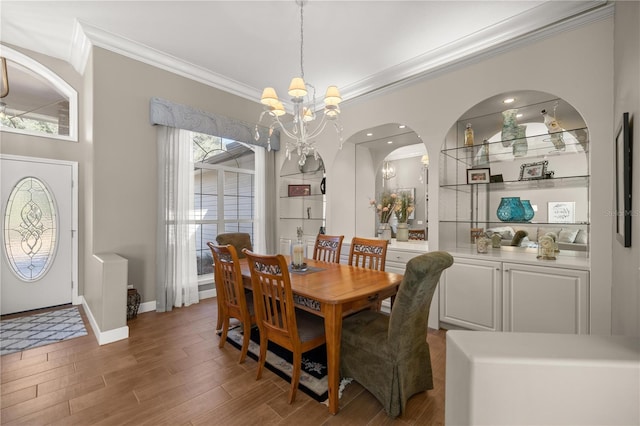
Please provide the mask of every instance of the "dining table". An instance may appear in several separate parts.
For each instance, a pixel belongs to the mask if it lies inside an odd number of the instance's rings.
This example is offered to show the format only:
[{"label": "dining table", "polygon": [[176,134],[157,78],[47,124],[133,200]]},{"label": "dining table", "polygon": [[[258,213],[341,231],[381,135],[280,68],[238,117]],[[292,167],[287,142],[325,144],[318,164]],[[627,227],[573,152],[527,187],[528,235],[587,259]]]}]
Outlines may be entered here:
[{"label": "dining table", "polygon": [[[366,309],[377,308],[382,300],[395,295],[403,278],[402,274],[387,272],[352,266],[345,264],[333,263],[304,259],[307,266],[306,271],[294,271],[290,269],[291,287],[297,307],[324,318],[327,355],[328,409],[331,414],[337,414],[339,410],[340,360],[342,320],[345,316]],[[243,281],[250,284],[250,270],[248,259],[240,259]]]}]

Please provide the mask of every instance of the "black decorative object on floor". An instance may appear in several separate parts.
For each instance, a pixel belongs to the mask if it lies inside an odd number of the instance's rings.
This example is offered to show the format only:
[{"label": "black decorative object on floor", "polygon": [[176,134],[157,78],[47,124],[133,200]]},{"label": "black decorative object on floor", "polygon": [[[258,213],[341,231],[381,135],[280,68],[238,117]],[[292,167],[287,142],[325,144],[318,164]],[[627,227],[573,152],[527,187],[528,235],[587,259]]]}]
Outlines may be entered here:
[{"label": "black decorative object on floor", "polygon": [[[326,344],[302,354],[302,370],[298,388],[317,401],[322,402],[326,400],[328,396],[327,373]],[[269,341],[265,366],[271,371],[286,380],[290,382],[292,366],[291,367],[292,357],[291,352]],[[249,345],[248,356],[257,361],[259,354],[259,332],[257,327],[251,328],[251,340]],[[229,330],[227,340],[233,346],[240,349],[242,345],[242,330],[239,326]]]},{"label": "black decorative object on floor", "polygon": [[71,307],[27,316],[9,319],[0,321],[0,355],[5,355],[81,336],[88,335],[79,311],[77,307]]},{"label": "black decorative object on floor", "polygon": [[136,317],[137,315],[141,299],[140,294],[134,289],[128,289],[127,302],[127,320],[130,320]]}]

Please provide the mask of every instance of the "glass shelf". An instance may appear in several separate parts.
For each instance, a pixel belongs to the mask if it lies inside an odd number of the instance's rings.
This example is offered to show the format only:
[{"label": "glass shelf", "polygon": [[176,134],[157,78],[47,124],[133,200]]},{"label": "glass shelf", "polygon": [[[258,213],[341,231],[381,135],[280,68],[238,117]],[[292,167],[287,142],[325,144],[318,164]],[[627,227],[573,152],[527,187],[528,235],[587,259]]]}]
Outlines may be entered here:
[{"label": "glass shelf", "polygon": [[520,225],[529,225],[536,226],[540,225],[549,226],[555,226],[559,227],[566,226],[588,226],[591,224],[588,222],[572,222],[568,223],[546,222],[542,222],[534,221],[527,222],[523,221],[519,222],[505,222],[497,220],[440,220],[440,223],[461,224],[477,225],[478,224],[499,225],[503,226]]},{"label": "glass shelf", "polygon": [[445,189],[463,190],[465,192],[470,191],[474,186],[488,187],[494,190],[510,189],[511,188],[520,190],[523,189],[542,189],[546,188],[579,187],[583,187],[589,184],[590,175],[582,175],[580,176],[570,176],[545,179],[517,180],[513,180],[501,182],[470,184],[465,183],[445,184],[439,186]]},{"label": "glass shelf", "polygon": [[[470,147],[460,146],[441,150],[442,154],[464,164],[468,167],[479,167],[488,166],[492,163],[505,162],[511,162],[515,160],[549,158],[554,156],[565,155],[585,154],[588,150],[588,133],[586,128],[580,128],[552,134],[555,136],[562,135],[565,146],[563,150],[556,150],[551,141],[551,135],[547,133],[535,135],[530,135],[525,138],[515,139],[504,141],[507,146],[503,146],[503,141],[492,141],[485,144],[477,143]],[[513,155],[513,144],[522,140],[526,140],[527,148],[526,154],[518,156]],[[485,156],[485,150],[489,152]]]}]

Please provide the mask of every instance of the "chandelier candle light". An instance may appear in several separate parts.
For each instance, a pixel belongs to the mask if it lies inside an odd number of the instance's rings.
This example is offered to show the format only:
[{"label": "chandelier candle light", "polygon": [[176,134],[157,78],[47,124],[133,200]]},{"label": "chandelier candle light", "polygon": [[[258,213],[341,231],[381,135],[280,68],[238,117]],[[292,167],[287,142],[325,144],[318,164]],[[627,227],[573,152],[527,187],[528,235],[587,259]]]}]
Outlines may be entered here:
[{"label": "chandelier candle light", "polygon": [[[300,77],[294,77],[291,81],[288,92],[292,99],[293,106],[292,119],[291,123],[285,123],[279,118],[287,113],[282,103],[279,99],[273,87],[266,87],[262,92],[261,102],[264,106],[264,110],[261,114],[258,123],[260,123],[265,114],[271,117],[272,121],[269,127],[269,136],[267,142],[267,150],[271,150],[270,139],[274,129],[278,127],[292,141],[287,141],[285,155],[290,160],[292,151],[296,151],[299,158],[298,163],[301,167],[305,164],[307,156],[313,154],[315,159],[319,157],[312,140],[322,132],[329,121],[333,121],[339,138],[339,148],[342,148],[343,139],[341,134],[342,127],[338,120],[340,112],[339,104],[342,100],[338,87],[333,85],[327,88],[324,100],[324,109],[322,118],[312,129],[311,125],[316,121],[315,86],[304,82],[303,49],[304,45],[303,18],[303,8],[308,0],[295,0],[300,7]],[[257,123],[254,131],[256,140],[260,138]],[[313,95],[308,97],[307,85],[313,90]]]}]

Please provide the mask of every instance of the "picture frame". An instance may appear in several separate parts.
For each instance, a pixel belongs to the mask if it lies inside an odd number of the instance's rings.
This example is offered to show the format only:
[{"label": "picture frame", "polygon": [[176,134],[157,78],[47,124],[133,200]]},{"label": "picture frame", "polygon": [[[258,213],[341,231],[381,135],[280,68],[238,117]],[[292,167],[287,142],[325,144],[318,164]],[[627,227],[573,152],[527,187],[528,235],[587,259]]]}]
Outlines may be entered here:
[{"label": "picture frame", "polygon": [[311,195],[311,185],[309,184],[295,184],[293,185],[288,185],[288,196],[291,197],[302,196],[306,196]]},{"label": "picture frame", "polygon": [[632,146],[629,113],[625,111],[617,128],[615,139],[615,207],[614,211],[616,218],[616,239],[625,247],[631,247],[631,227],[632,203],[631,194],[632,160]]},{"label": "picture frame", "polygon": [[548,223],[575,223],[575,202],[548,202]]},{"label": "picture frame", "polygon": [[548,160],[538,162],[522,164],[520,170],[519,181],[528,180],[542,179],[546,178],[546,169],[548,165]]},{"label": "picture frame", "polygon": [[500,183],[504,182],[502,174],[498,174],[496,175],[491,175],[490,178],[490,183]]},{"label": "picture frame", "polygon": [[467,184],[477,184],[490,183],[491,179],[490,168],[472,168],[467,170]]}]

